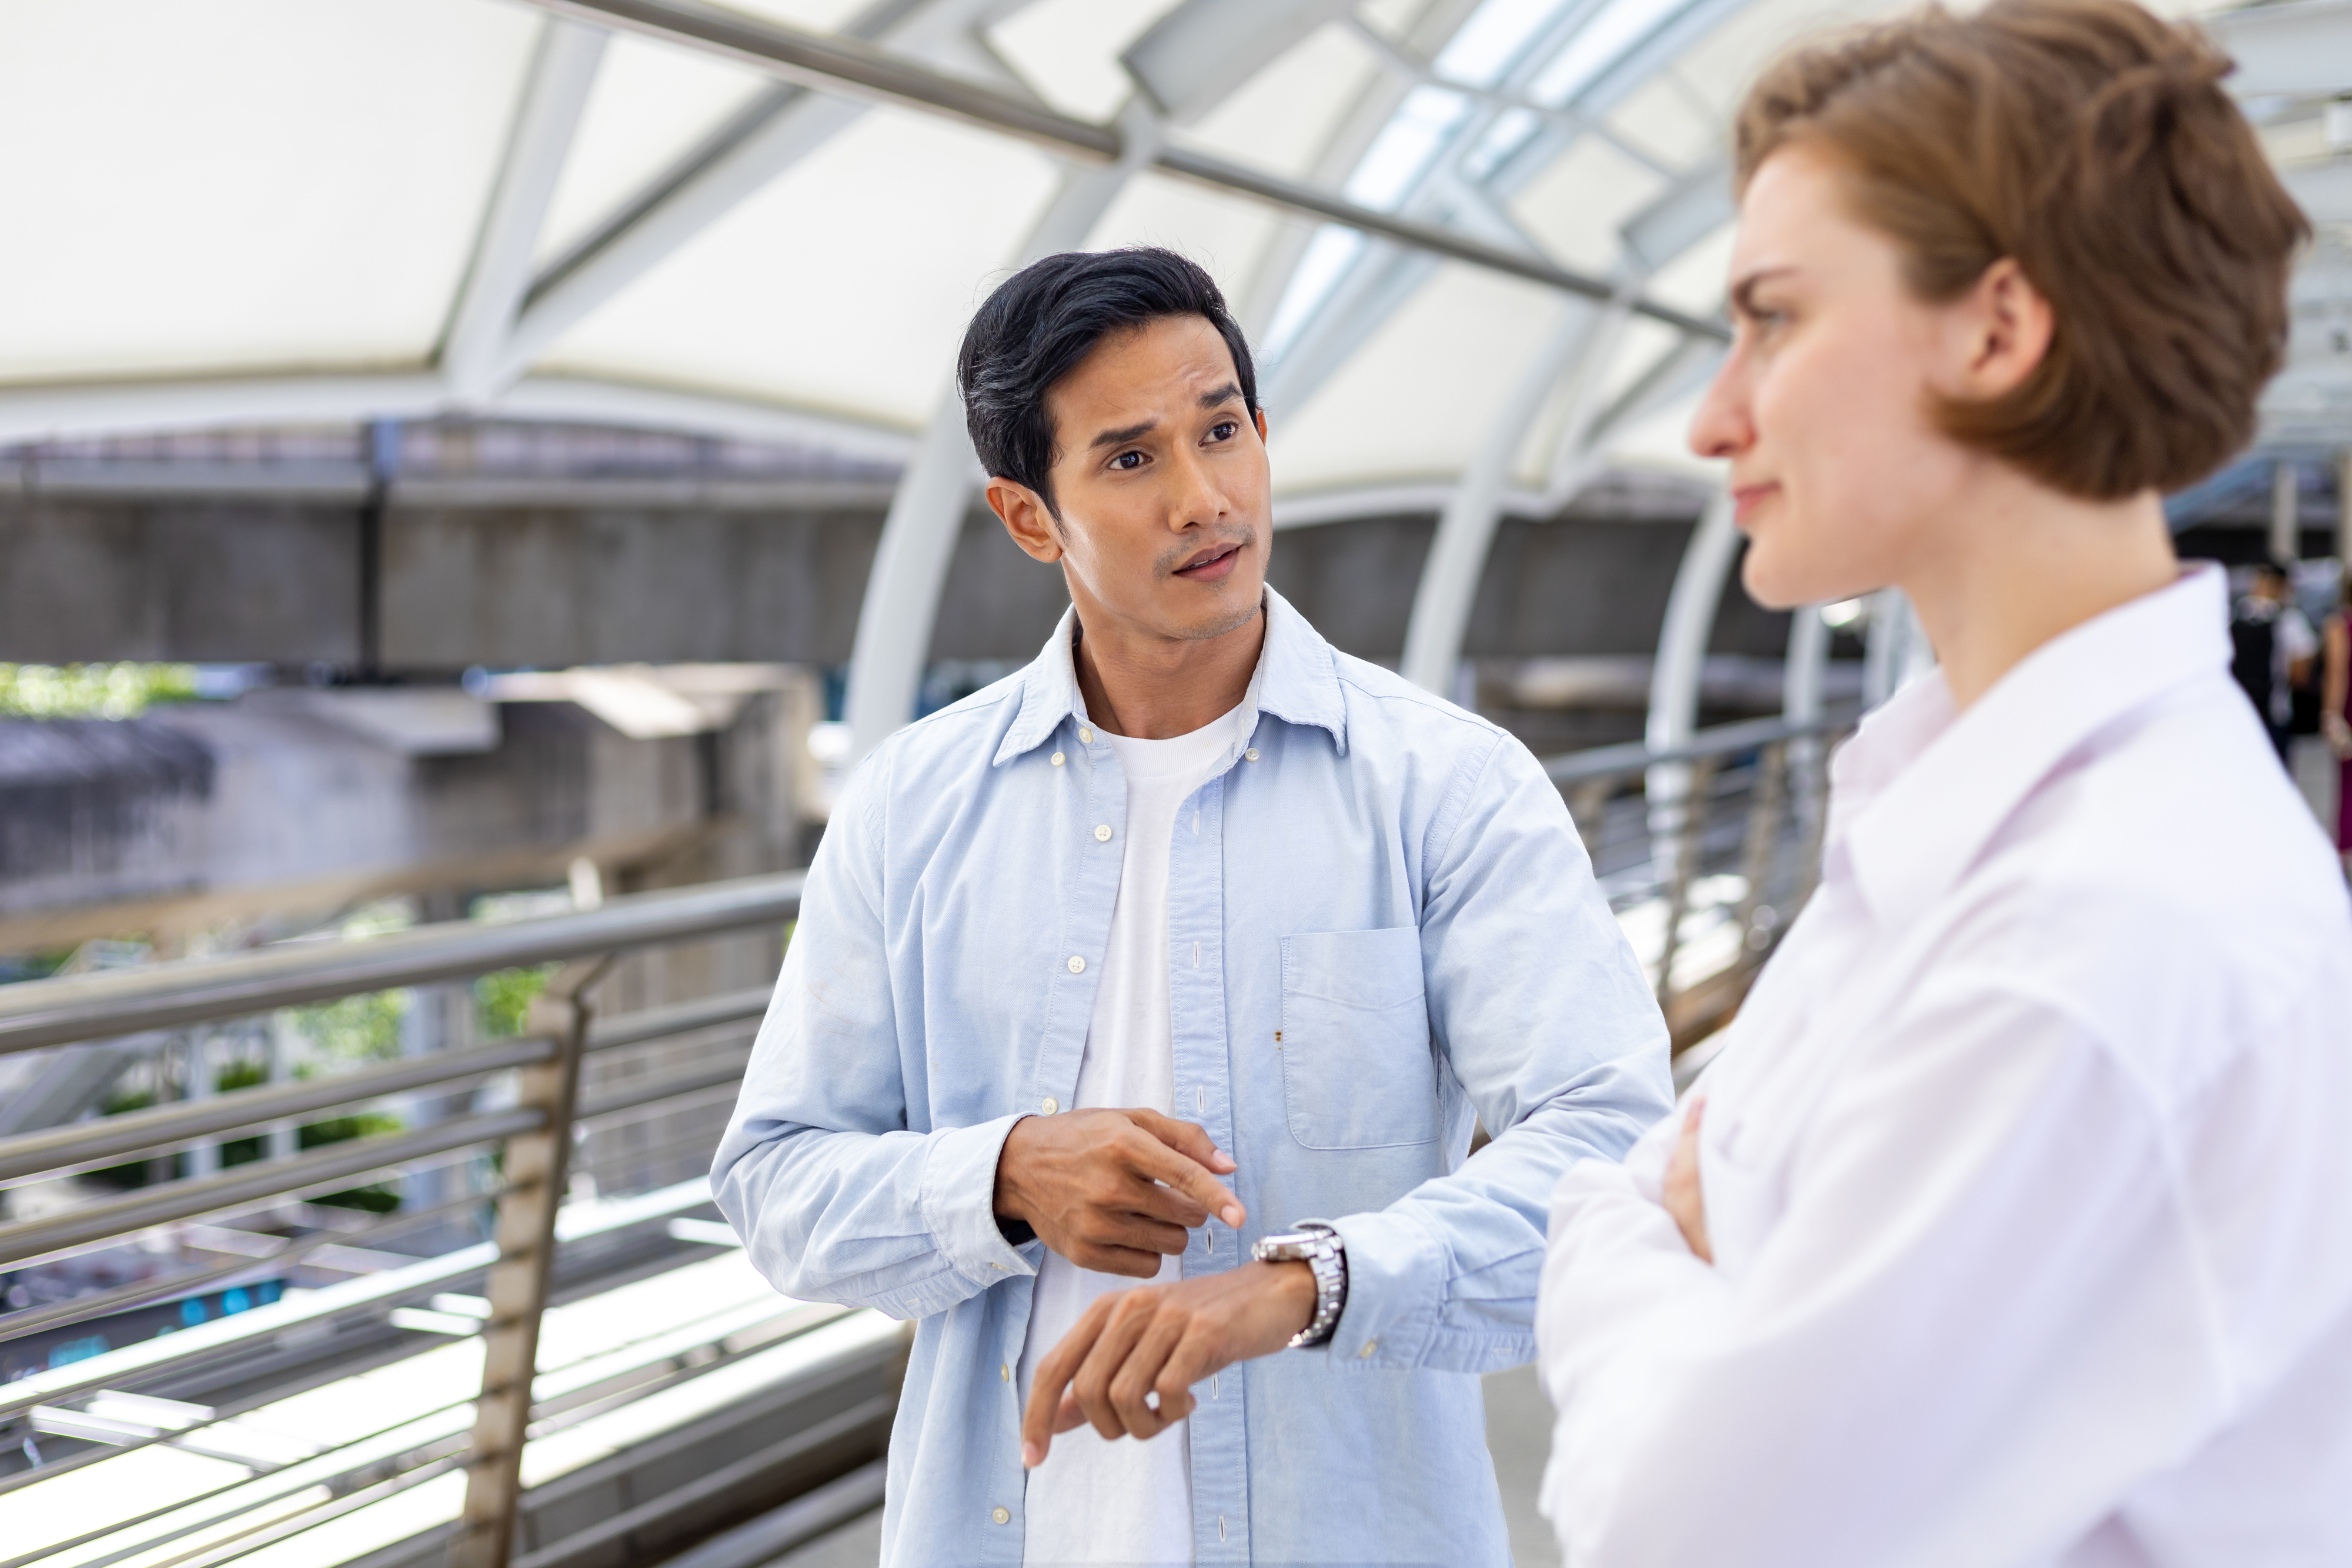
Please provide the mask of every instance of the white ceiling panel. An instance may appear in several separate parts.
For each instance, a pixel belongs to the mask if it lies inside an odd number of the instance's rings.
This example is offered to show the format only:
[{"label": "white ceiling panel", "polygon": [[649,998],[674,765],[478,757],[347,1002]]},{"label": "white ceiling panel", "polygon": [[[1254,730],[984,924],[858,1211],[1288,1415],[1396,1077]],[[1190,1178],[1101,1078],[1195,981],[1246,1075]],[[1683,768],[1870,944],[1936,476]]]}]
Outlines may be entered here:
[{"label": "white ceiling panel", "polygon": [[1273,475],[1277,492],[1306,493],[1339,485],[1452,475],[1477,450],[1555,315],[1557,296],[1537,286],[1448,263],[1370,339],[1301,410],[1269,410]]},{"label": "white ceiling panel", "polygon": [[509,131],[525,65],[542,19],[527,9],[477,0],[11,0],[0,5],[0,182],[14,218],[0,260],[0,382],[289,367],[418,363],[444,328]]},{"label": "white ceiling panel", "polygon": [[541,369],[697,388],[912,426],[926,418],[950,370],[954,349],[971,310],[1011,263],[1057,181],[1050,162],[1023,146],[907,112],[874,110],[695,239],[553,346]]}]

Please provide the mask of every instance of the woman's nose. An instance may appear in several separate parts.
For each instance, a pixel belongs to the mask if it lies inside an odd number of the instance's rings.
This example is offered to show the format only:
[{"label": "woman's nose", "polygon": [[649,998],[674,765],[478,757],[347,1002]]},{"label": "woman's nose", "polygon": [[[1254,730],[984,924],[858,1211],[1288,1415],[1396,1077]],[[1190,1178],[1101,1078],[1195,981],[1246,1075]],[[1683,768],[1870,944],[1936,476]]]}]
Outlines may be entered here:
[{"label": "woman's nose", "polygon": [[1721,366],[1696,413],[1688,433],[1689,446],[1696,455],[1709,459],[1734,457],[1754,443],[1753,429],[1748,408],[1740,357],[1736,353]]}]

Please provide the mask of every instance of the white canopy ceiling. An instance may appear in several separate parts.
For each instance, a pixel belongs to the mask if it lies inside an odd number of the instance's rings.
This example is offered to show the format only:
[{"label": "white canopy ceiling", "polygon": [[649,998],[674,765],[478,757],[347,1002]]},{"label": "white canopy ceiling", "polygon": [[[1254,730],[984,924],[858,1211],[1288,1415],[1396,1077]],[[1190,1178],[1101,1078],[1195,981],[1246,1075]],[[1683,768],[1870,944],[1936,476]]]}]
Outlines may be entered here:
[{"label": "white canopy ceiling", "polygon": [[[466,409],[787,436],[869,455],[903,455],[940,402],[955,340],[976,299],[1022,256],[1066,178],[1054,151],[938,114],[788,85],[738,57],[503,0],[0,0],[0,181],[16,220],[0,271],[0,441],[194,424],[339,421]],[[898,57],[1146,141],[1156,137],[1706,317],[1717,310],[1730,213],[1722,164],[1726,117],[1750,73],[1787,39],[1889,6],[1781,0],[738,0],[735,11],[800,30],[867,39]],[[1085,243],[1172,245],[1209,265],[1241,308],[1264,355],[1277,476],[1291,514],[1444,492],[1495,448],[1505,489],[1557,502],[1601,466],[1685,463],[1679,433],[1713,349],[1708,340],[1514,275],[1395,243],[1147,168],[1126,178]],[[2352,0],[2293,0],[2219,16],[2249,108],[2324,235],[2300,282],[2294,364],[2273,400],[2280,441],[2341,444],[2352,435]],[[1171,82],[1193,75],[1163,126],[1120,58],[1148,36]]]}]

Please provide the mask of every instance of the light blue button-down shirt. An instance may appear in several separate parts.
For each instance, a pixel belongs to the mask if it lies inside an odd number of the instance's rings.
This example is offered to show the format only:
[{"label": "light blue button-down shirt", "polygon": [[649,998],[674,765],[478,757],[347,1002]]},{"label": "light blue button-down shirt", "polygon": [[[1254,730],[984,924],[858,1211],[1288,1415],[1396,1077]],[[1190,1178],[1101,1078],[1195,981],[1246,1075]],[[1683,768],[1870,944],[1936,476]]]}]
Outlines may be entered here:
[{"label": "light blue button-down shirt", "polygon": [[[1198,1563],[1506,1564],[1509,1556],[1475,1375],[1530,1361],[1548,1197],[1568,1165],[1618,1156],[1671,1104],[1665,1030],[1637,962],[1601,896],[1562,800],[1523,746],[1502,730],[1330,645],[1269,589],[1265,639],[1232,758],[1181,809],[1171,848],[1168,917],[1175,1105],[1240,1163],[1228,1181],[1249,1212],[1241,1236],[1213,1220],[1190,1236],[1186,1276],[1234,1267],[1256,1238],[1307,1217],[1334,1218],[1348,1253],[1349,1298],[1329,1346],[1250,1361],[1202,1385],[1188,1426]],[[1010,1246],[992,1218],[993,1169],[1013,1121],[1073,1103],[1119,879],[1123,844],[1096,830],[1125,821],[1126,784],[1112,748],[1087,726],[1067,618],[1024,671],[892,737],[849,780],[808,878],[803,912],[712,1177],[719,1200],[767,1279],[793,1297],[873,1306],[919,1323],[889,1453],[885,1568],[1021,1563],[1024,1531],[1017,1380],[1040,1243]],[[1474,1117],[1499,1134],[1471,1156]]]}]

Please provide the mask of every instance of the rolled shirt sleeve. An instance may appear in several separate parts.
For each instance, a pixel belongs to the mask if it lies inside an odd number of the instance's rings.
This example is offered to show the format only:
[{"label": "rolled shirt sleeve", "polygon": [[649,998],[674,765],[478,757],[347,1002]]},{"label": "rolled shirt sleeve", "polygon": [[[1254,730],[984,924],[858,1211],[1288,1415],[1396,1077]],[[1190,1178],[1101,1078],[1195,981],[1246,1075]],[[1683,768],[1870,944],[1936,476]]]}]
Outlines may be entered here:
[{"label": "rolled shirt sleeve", "polygon": [[1334,1369],[1486,1372],[1524,1364],[1535,1356],[1534,1314],[1545,1247],[1546,1200],[1563,1172],[1582,1159],[1614,1163],[1672,1104],[1666,1029],[1634,954],[1610,910],[1559,793],[1522,744],[1498,733],[1482,758],[1466,759],[1460,786],[1432,824],[1421,941],[1433,1037],[1442,1056],[1494,1138],[1452,1174],[1423,1183],[1387,1208],[1336,1221],[1348,1252],[1349,1301],[1329,1346]]}]

